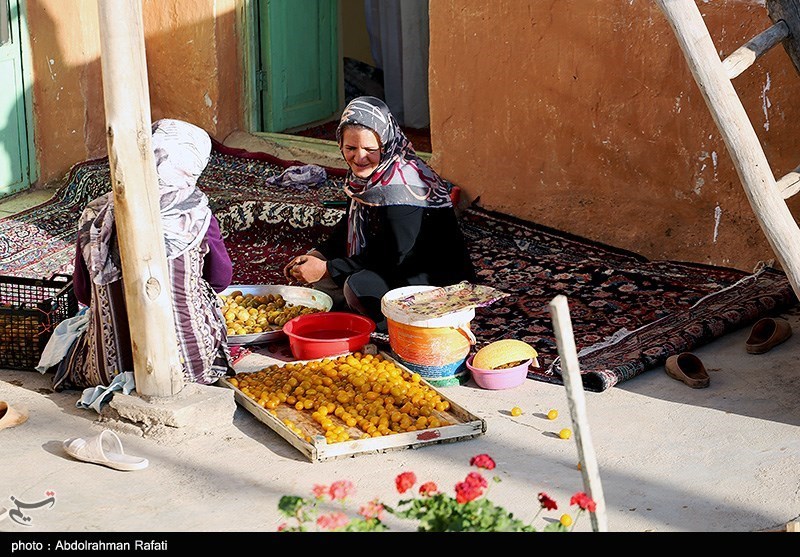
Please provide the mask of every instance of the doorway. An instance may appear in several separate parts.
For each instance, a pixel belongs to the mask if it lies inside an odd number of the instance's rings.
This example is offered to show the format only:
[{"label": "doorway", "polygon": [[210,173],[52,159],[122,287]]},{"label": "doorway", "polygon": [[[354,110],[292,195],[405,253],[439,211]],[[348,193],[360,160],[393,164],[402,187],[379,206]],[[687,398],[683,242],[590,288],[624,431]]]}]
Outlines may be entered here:
[{"label": "doorway", "polygon": [[30,165],[27,117],[28,96],[23,70],[23,33],[26,29],[22,17],[18,0],[0,0],[0,81],[3,85],[0,89],[0,199],[29,188],[32,181]]},{"label": "doorway", "polygon": [[[261,116],[258,120],[258,131],[329,140],[335,140],[335,128],[344,105],[358,95],[372,95],[385,100],[417,151],[431,152],[428,101],[428,0],[271,0],[256,0],[257,25],[256,34],[258,107]],[[297,99],[304,112],[295,109],[292,98]]]}]

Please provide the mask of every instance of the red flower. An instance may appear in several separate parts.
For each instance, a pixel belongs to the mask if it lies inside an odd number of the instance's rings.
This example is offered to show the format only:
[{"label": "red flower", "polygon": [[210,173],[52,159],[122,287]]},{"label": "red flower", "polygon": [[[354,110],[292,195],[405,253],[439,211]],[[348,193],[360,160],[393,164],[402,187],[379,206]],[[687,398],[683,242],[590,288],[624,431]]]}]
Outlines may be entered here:
[{"label": "red flower", "polygon": [[458,503],[463,504],[478,498],[483,494],[483,490],[480,486],[470,482],[464,481],[455,485],[456,495],[456,499]]},{"label": "red flower", "polygon": [[570,500],[570,505],[574,505],[577,504],[582,510],[586,510],[590,512],[595,512],[596,508],[596,502],[591,499],[586,493],[582,492],[576,492]]},{"label": "red flower", "polygon": [[328,495],[329,491],[329,486],[320,484],[315,484],[312,488],[312,492],[313,496],[317,499],[321,499]]},{"label": "red flower", "polygon": [[319,516],[316,522],[320,528],[328,530],[334,530],[349,524],[349,519],[345,513],[337,512],[328,514]]},{"label": "red flower", "polygon": [[548,510],[557,510],[557,503],[552,499],[544,492],[540,492],[538,495],[538,499],[540,502],[542,508]]},{"label": "red flower", "polygon": [[459,503],[465,503],[475,499],[483,495],[484,490],[488,485],[488,483],[484,477],[478,472],[469,472],[464,481],[455,485],[456,493],[456,498]]},{"label": "red flower", "polygon": [[475,487],[484,488],[488,486],[488,482],[480,473],[476,472],[470,472],[466,477],[464,482]]},{"label": "red flower", "polygon": [[397,491],[401,494],[405,492],[413,486],[416,482],[416,475],[412,472],[403,472],[397,476],[395,480]]},{"label": "red flower", "polygon": [[371,519],[375,518],[379,520],[383,520],[384,514],[384,506],[376,499],[367,503],[360,507],[359,512],[360,515],[367,519]]},{"label": "red flower", "polygon": [[329,495],[331,500],[344,500],[355,491],[355,487],[353,483],[347,480],[340,480],[332,483],[329,489]]},{"label": "red flower", "polygon": [[438,492],[438,487],[434,482],[430,481],[421,485],[419,489],[419,493],[424,496],[430,496]]},{"label": "red flower", "polygon": [[489,470],[494,469],[496,465],[494,460],[487,454],[481,454],[473,457],[470,461],[470,465],[472,465]]}]

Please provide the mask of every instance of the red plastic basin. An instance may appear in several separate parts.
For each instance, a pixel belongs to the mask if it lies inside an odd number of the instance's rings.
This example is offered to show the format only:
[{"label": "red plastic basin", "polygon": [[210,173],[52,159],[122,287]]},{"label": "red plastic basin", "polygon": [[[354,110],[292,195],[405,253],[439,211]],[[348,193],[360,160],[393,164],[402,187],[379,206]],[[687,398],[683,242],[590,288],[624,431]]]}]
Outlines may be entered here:
[{"label": "red plastic basin", "polygon": [[312,360],[361,350],[369,340],[371,334],[375,329],[375,322],[366,317],[356,314],[344,312],[324,312],[304,315],[293,318],[284,325],[283,331],[288,337],[291,351],[294,357],[299,360]]}]

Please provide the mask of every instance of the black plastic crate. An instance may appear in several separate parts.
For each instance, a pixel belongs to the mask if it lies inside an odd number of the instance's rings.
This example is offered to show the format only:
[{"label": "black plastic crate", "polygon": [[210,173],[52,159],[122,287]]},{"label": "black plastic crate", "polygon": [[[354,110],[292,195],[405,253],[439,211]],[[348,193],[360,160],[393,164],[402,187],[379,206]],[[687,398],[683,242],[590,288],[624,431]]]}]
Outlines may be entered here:
[{"label": "black plastic crate", "polygon": [[77,314],[78,304],[73,288],[72,276],[56,274],[49,279],[37,279],[0,275],[0,369],[35,370],[45,346],[56,326],[62,321]]}]

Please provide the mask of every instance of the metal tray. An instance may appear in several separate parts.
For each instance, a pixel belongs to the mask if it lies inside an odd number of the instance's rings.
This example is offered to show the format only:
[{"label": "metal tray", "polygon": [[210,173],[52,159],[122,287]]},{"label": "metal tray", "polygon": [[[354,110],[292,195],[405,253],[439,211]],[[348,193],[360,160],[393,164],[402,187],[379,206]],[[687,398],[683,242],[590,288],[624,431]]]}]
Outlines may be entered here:
[{"label": "metal tray", "polygon": [[[218,294],[226,295],[237,290],[241,291],[244,295],[250,294],[254,295],[281,295],[287,303],[294,305],[301,305],[320,309],[324,311],[330,311],[333,304],[331,297],[327,294],[321,291],[305,287],[282,285],[232,285]],[[270,331],[241,335],[228,335],[228,345],[236,346],[243,345],[262,344],[285,338],[282,328]]]},{"label": "metal tray", "polygon": [[[486,421],[456,403],[435,387],[423,379],[421,380],[450,403],[450,409],[439,414],[447,417],[448,424],[437,427],[364,439],[355,437],[347,442],[328,444],[318,423],[311,419],[309,415],[285,404],[278,405],[275,416],[230,383],[229,378],[224,377],[217,381],[218,385],[233,389],[236,402],[252,414],[256,419],[272,429],[313,462],[353,457],[360,454],[374,454],[471,439],[484,434],[487,428]],[[290,419],[312,438],[310,442],[299,436],[284,423],[283,419]],[[409,369],[385,352],[380,352],[384,357],[410,373]],[[354,435],[361,432],[357,430],[353,430]],[[336,422],[340,418],[331,418]]]}]

